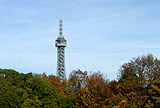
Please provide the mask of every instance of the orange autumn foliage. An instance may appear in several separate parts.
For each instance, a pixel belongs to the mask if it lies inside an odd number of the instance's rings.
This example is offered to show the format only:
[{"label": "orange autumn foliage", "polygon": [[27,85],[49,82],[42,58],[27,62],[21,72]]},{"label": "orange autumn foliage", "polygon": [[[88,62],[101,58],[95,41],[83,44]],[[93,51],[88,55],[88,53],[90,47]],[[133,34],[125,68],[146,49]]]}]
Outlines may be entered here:
[{"label": "orange autumn foliage", "polygon": [[76,107],[80,108],[87,107],[85,108],[90,108],[101,107],[102,108],[107,106],[108,104],[109,90],[106,84],[105,85],[105,80],[103,79],[103,75],[99,73],[93,73],[95,74],[91,74],[91,75],[86,77],[86,82],[85,80],[86,84],[83,87],[79,89],[77,97],[76,106]]},{"label": "orange autumn foliage", "polygon": [[52,75],[47,76],[44,72],[41,76],[44,78],[42,79],[48,79],[52,85],[53,84],[55,86],[57,91],[59,91],[59,92],[63,90],[63,89],[62,85],[60,81],[56,76]]},{"label": "orange autumn foliage", "polygon": [[53,84],[55,86],[57,91],[63,91],[63,89],[62,85],[60,81],[57,77],[53,75],[49,75],[48,78],[51,84]]}]

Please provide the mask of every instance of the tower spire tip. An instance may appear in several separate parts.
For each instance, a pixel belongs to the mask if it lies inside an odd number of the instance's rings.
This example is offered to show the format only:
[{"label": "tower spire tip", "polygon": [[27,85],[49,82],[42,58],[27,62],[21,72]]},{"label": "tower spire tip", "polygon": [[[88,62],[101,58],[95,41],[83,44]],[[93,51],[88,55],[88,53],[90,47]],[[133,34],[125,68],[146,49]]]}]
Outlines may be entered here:
[{"label": "tower spire tip", "polygon": [[61,19],[59,20],[60,24],[59,27],[60,25],[59,31],[60,29],[59,35],[60,33],[60,37],[63,37],[63,31],[62,33],[63,27],[62,21],[63,22]]}]

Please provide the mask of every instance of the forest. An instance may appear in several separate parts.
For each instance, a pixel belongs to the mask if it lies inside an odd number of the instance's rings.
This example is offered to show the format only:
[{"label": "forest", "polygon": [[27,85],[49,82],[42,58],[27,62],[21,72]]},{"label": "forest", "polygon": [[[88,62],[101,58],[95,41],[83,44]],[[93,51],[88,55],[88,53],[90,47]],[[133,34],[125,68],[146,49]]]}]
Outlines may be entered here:
[{"label": "forest", "polygon": [[118,71],[117,75],[117,79],[111,81],[105,77],[103,75],[101,72],[90,72],[78,70],[74,70],[74,71],[70,73],[69,78],[64,80],[61,82],[56,76],[52,75],[47,75],[44,73],[40,74],[30,73],[24,74],[11,69],[0,69],[0,108],[130,108],[160,108],[160,60],[159,60],[151,54],[139,56],[132,59],[128,62],[121,65]]}]

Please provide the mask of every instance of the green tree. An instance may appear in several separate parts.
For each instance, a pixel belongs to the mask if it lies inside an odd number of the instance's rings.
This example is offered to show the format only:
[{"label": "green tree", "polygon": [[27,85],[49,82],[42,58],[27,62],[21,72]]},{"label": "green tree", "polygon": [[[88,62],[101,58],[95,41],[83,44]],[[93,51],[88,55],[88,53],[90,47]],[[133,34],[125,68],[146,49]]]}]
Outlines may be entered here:
[{"label": "green tree", "polygon": [[33,76],[33,77],[26,80],[25,85],[26,89],[28,93],[28,99],[27,97],[25,101],[24,99],[24,102],[22,106],[28,105],[29,106],[28,104],[30,104],[30,106],[36,105],[34,106],[37,107],[37,105],[42,107],[49,108],[54,107],[58,107],[58,103],[60,103],[60,97],[56,91],[55,87],[48,81],[50,80],[45,80],[38,75],[37,75]]},{"label": "green tree", "polygon": [[52,85],[48,79],[43,79],[41,76],[37,75],[32,75],[32,73],[24,74],[21,73],[21,74],[13,70],[4,69],[0,69],[0,108],[22,108],[20,107],[27,108],[52,108],[61,107],[66,108],[64,107],[70,108],[68,107],[73,107],[74,102],[71,99],[62,97],[59,94],[56,90],[55,86],[53,84]]},{"label": "green tree", "polygon": [[20,99],[18,95],[18,91],[16,89],[16,84],[18,83],[18,79],[20,76],[21,75],[17,72],[13,70],[1,69],[0,70],[0,108],[16,108],[14,107],[19,108],[20,106]]}]

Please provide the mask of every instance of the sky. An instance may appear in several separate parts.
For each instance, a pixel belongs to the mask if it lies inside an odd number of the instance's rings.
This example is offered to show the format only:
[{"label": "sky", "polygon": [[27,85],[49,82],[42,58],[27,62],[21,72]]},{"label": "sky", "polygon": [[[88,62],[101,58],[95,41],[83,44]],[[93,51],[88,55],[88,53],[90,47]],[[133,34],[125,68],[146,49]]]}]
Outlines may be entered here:
[{"label": "sky", "polygon": [[123,64],[129,62],[132,58],[151,53],[160,60],[160,0],[0,0],[0,68],[5,69],[13,69],[21,73],[26,73],[31,72],[41,74],[44,72],[49,75],[51,74],[56,75],[57,64],[57,50],[55,46],[55,41],[59,33],[59,20],[63,19],[63,32],[64,36],[67,41],[67,46],[65,49],[65,55],[66,74],[67,78],[72,71],[79,69],[83,71],[94,72],[100,71],[106,77],[111,80],[116,79],[118,71]]}]

